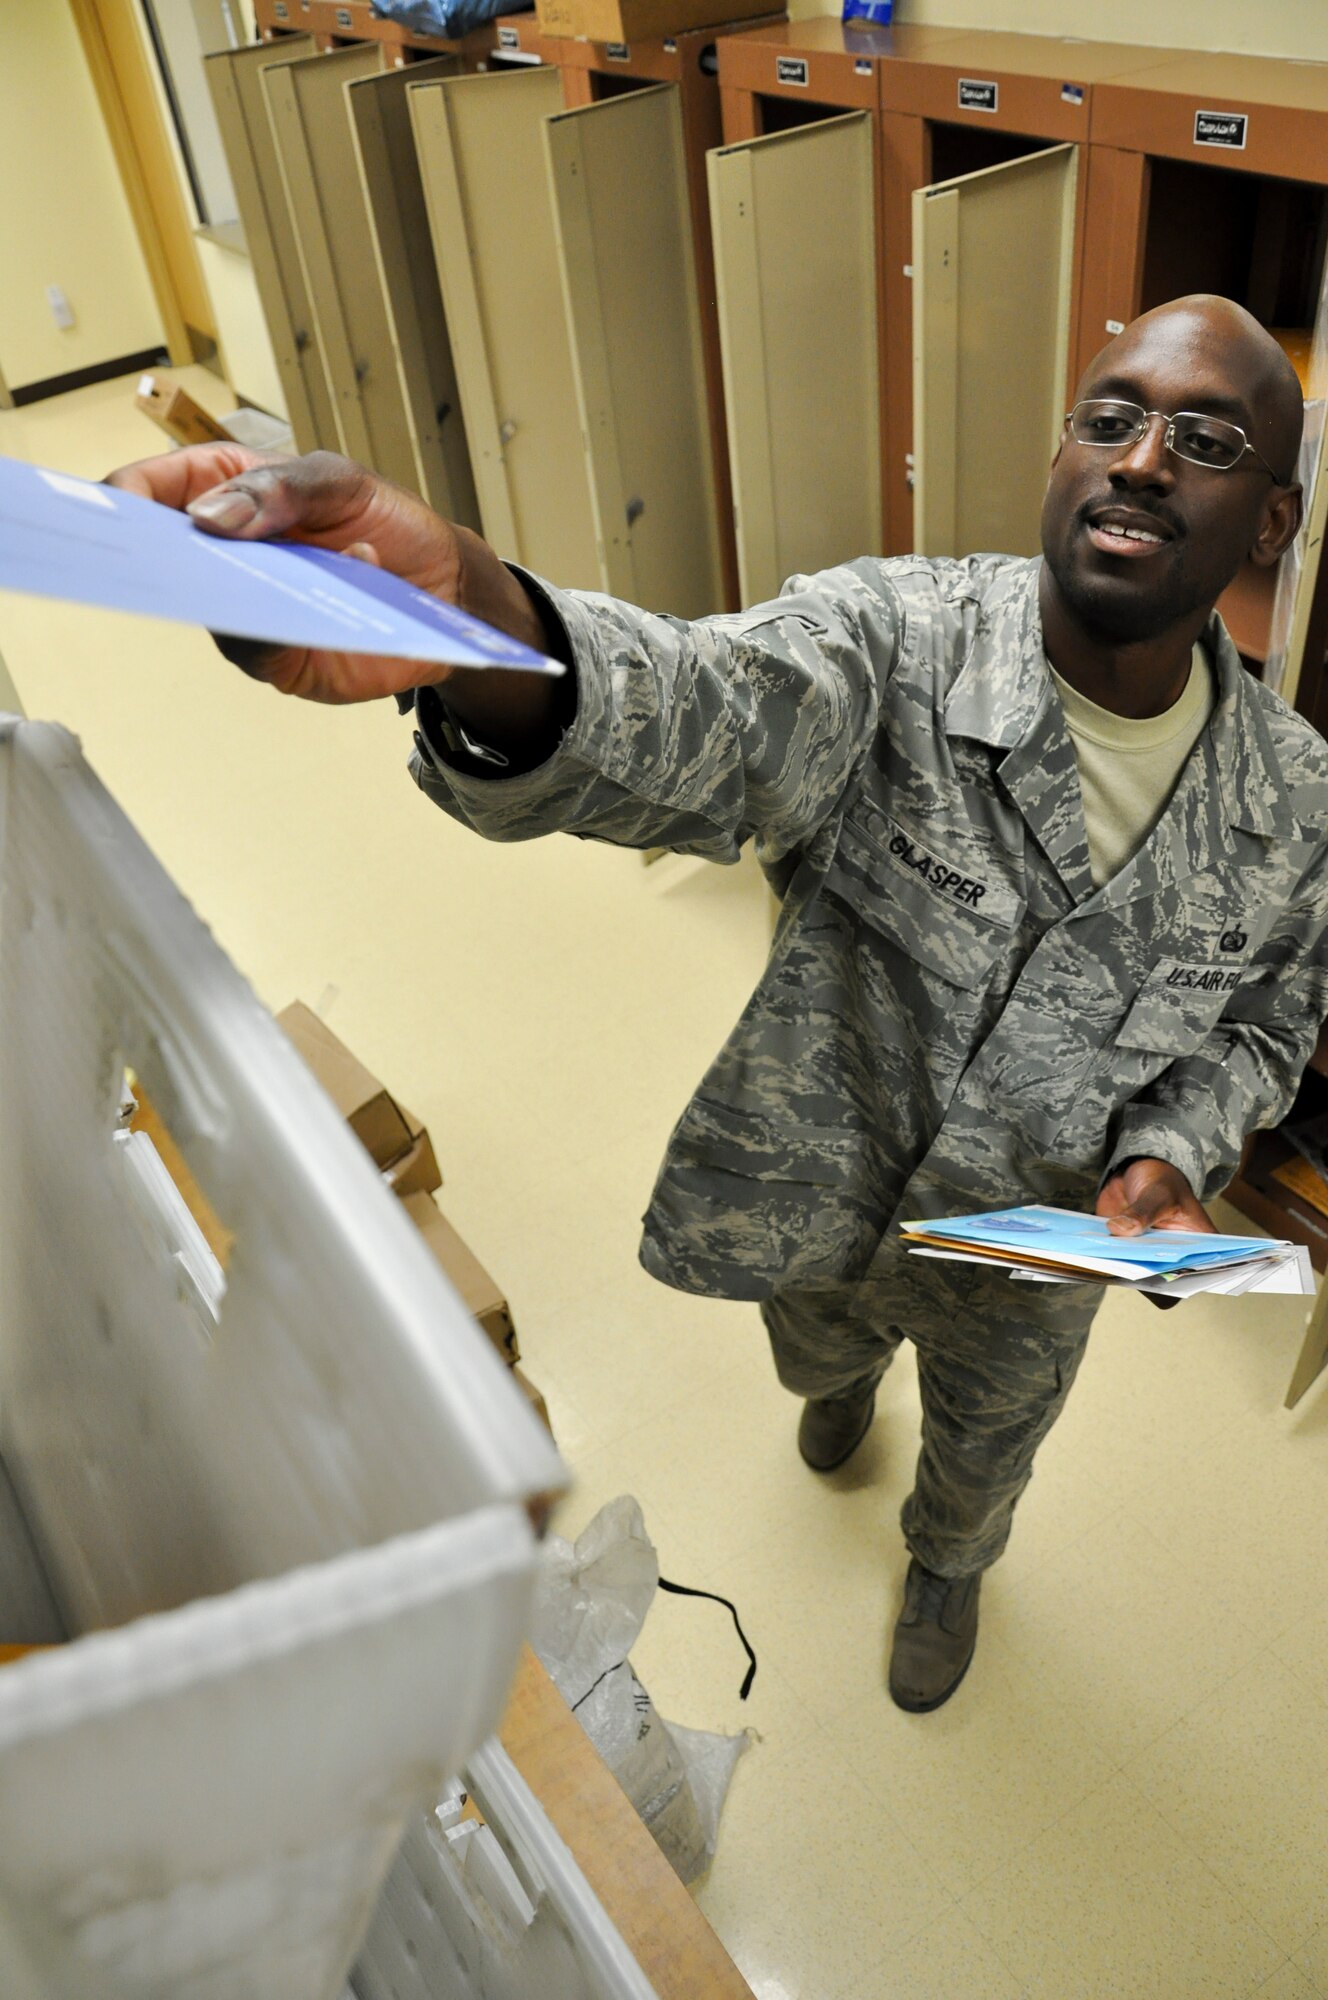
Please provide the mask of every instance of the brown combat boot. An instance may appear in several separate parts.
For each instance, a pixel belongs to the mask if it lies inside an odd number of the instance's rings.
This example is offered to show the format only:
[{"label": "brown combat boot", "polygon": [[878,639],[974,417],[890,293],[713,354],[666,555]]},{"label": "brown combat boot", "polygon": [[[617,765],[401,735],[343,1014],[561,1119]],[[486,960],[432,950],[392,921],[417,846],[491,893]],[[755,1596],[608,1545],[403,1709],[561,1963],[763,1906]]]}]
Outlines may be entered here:
[{"label": "brown combat boot", "polygon": [[809,1400],[805,1404],[799,1424],[798,1447],[802,1458],[812,1469],[822,1473],[830,1472],[846,1462],[866,1436],[874,1417],[875,1385],[840,1396]]},{"label": "brown combat boot", "polygon": [[904,1606],[896,1623],[889,1669],[889,1691],[897,1706],[911,1712],[929,1712],[944,1704],[959,1686],[972,1659],[976,1643],[981,1572],[955,1579],[941,1578],[911,1558],[907,1575]]}]

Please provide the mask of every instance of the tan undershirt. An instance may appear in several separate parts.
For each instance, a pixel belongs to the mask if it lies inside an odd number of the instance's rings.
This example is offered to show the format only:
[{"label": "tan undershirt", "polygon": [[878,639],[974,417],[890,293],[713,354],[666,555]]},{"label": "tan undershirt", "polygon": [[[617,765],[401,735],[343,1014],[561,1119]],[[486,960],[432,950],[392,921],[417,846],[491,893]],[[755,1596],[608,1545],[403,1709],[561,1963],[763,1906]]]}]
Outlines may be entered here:
[{"label": "tan undershirt", "polygon": [[1124,717],[1095,705],[1050,668],[1062,704],[1077,761],[1094,885],[1100,887],[1117,874],[1144,843],[1162,815],[1190,753],[1205,728],[1216,702],[1213,676],[1200,644],[1194,645],[1190,677],[1178,701],[1160,715],[1143,718]]}]

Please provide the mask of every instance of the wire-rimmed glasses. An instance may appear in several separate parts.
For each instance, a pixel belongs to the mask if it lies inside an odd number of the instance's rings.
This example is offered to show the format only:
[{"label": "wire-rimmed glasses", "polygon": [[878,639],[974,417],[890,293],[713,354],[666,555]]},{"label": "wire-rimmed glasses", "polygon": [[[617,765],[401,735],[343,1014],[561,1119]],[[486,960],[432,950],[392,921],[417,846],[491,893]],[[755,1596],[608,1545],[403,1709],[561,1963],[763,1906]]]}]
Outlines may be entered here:
[{"label": "wire-rimmed glasses", "polygon": [[1065,419],[1072,438],[1080,444],[1127,450],[1140,440],[1155,417],[1165,425],[1165,448],[1186,461],[1223,471],[1234,469],[1246,453],[1253,455],[1277,484],[1286,484],[1251,443],[1241,427],[1204,413],[1186,411],[1171,414],[1149,411],[1134,403],[1115,399],[1086,399],[1076,404]]}]

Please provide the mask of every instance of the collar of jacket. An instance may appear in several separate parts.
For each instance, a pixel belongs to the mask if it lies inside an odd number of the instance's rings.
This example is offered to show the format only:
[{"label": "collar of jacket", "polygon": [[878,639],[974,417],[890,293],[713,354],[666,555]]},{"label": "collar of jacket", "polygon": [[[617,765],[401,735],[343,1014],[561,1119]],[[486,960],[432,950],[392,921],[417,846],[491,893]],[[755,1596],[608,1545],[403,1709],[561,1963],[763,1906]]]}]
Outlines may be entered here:
[{"label": "collar of jacket", "polygon": [[998,768],[1000,778],[1077,904],[1099,894],[1110,904],[1131,900],[1235,852],[1229,829],[1236,828],[1268,838],[1293,838],[1300,831],[1261,700],[1218,614],[1214,613],[1200,639],[1217,673],[1218,693],[1211,721],[1156,830],[1132,861],[1098,893],[1092,883],[1073,747],[1046,663],[1038,602],[1041,559],[1013,563],[998,573],[981,597],[971,648],[944,704],[945,732],[1007,751]]}]

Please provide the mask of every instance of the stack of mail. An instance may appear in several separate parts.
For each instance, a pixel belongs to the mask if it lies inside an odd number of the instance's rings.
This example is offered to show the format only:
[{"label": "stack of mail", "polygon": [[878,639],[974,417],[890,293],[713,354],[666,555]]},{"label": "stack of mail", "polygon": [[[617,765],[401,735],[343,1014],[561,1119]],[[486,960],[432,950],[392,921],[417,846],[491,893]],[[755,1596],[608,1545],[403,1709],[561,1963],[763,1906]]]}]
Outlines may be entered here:
[{"label": "stack of mail", "polygon": [[1031,1205],[946,1220],[929,1220],[903,1224],[902,1235],[909,1249],[921,1256],[1000,1265],[1012,1278],[1036,1282],[1109,1283],[1176,1299],[1206,1290],[1231,1295],[1252,1292],[1314,1295],[1315,1281],[1307,1249],[1283,1240],[1158,1229],[1131,1236],[1111,1235],[1106,1218],[1045,1206]]}]

